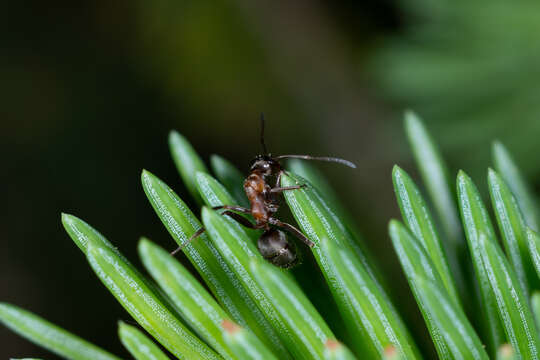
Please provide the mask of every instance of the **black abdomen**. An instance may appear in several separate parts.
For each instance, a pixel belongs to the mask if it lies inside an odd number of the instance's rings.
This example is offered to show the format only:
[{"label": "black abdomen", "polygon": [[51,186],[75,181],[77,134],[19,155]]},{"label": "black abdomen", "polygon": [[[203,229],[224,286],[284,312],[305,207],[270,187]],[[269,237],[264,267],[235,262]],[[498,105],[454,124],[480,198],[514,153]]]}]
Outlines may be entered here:
[{"label": "black abdomen", "polygon": [[264,232],[258,240],[257,247],[264,258],[274,265],[284,268],[291,268],[297,264],[298,260],[294,243],[288,241],[284,232],[273,228]]}]

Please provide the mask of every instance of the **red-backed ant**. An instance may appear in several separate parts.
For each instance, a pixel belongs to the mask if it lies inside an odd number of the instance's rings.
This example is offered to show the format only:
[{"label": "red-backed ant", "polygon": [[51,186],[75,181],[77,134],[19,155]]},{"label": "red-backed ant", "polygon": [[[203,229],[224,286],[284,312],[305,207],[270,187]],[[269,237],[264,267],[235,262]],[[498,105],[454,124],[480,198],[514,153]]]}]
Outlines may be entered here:
[{"label": "red-backed ant", "polygon": [[[279,200],[277,195],[285,191],[296,190],[306,186],[302,185],[284,187],[280,187],[281,176],[287,173],[280,164],[280,160],[290,158],[336,162],[353,168],[357,167],[351,162],[343,159],[332,157],[317,157],[306,155],[284,155],[273,157],[267,150],[264,140],[264,117],[261,113],[261,144],[265,155],[257,155],[250,165],[250,172],[243,185],[247,197],[250,203],[250,208],[228,205],[213,207],[214,210],[225,209],[220,215],[226,215],[237,221],[245,227],[264,230],[257,243],[258,250],[265,259],[278,267],[289,268],[297,264],[298,260],[294,244],[289,242],[285,234],[280,228],[292,234],[311,248],[315,245],[302,232],[292,225],[281,221],[272,216],[279,209]],[[202,227],[191,236],[187,242],[173,252],[173,255],[205,231]],[[236,213],[251,214],[255,221],[255,224],[240,215]],[[271,177],[276,177],[275,187],[271,187],[266,180]]]}]

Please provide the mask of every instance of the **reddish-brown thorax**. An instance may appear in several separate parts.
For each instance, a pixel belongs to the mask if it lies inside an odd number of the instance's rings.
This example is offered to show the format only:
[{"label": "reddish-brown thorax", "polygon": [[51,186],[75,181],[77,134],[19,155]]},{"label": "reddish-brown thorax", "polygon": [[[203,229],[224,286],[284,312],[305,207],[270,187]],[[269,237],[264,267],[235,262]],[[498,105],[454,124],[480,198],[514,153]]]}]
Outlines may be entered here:
[{"label": "reddish-brown thorax", "polygon": [[251,213],[256,222],[256,225],[260,227],[267,227],[269,217],[271,216],[270,211],[267,206],[268,195],[270,192],[270,188],[266,183],[263,176],[254,171],[248,176],[244,182],[244,189],[251,206]]}]

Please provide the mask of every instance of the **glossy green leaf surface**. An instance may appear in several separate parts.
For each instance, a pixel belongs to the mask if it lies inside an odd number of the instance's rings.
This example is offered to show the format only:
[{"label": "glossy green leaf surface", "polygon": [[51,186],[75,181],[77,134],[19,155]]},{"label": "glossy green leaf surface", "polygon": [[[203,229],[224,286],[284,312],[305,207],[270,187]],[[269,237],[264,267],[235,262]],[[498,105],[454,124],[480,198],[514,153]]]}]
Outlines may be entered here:
[{"label": "glossy green leaf surface", "polygon": [[212,155],[210,159],[211,167],[216,177],[225,187],[234,198],[239,205],[246,207],[248,207],[249,203],[244,191],[243,185],[246,175],[242,174],[236,167],[227,160],[218,155]]},{"label": "glossy green leaf surface", "polygon": [[202,172],[197,172],[195,175],[195,182],[198,191],[205,204],[210,207],[215,207],[223,205],[237,205],[236,201],[223,185],[210,175],[206,173]]},{"label": "glossy green leaf surface", "polygon": [[[355,309],[351,303],[343,284],[338,280],[337,265],[322,248],[322,239],[333,242],[338,247],[346,251],[350,249],[349,245],[351,236],[347,229],[321,196],[307,181],[293,174],[282,177],[282,186],[292,186],[297,183],[308,184],[303,189],[285,192],[285,198],[296,220],[304,233],[315,245],[312,250],[328,284],[348,330],[355,328],[361,332],[361,325],[356,323],[356,313],[361,309]],[[369,284],[371,292],[377,294],[386,301],[387,305],[393,311],[386,315],[393,318],[392,324],[387,325],[391,327],[396,326],[388,331],[403,335],[398,341],[404,349],[408,347],[415,348],[404,334],[403,329],[397,325],[400,321],[398,316],[384,291],[375,278],[365,258],[356,258],[356,252],[351,251],[350,256],[354,257],[363,270],[372,280]],[[368,325],[366,320],[364,326]]]},{"label": "glossy green leaf surface", "polygon": [[[265,335],[270,328],[261,312],[257,307],[255,302],[237,279],[235,274],[223,257],[217,250],[206,234],[202,234],[194,241],[184,247],[183,251],[201,276],[217,300],[235,321],[241,325],[249,328],[268,345],[274,343],[270,340],[276,336],[271,332]],[[171,235],[178,245],[184,244],[194,232],[201,228],[201,223],[172,189],[154,175],[147,171],[143,171],[141,178],[144,190],[155,211]]]},{"label": "glossy green leaf surface", "polygon": [[457,178],[457,188],[459,204],[466,235],[480,293],[481,302],[481,309],[483,325],[482,333],[485,337],[484,341],[487,343],[488,354],[495,355],[498,347],[505,342],[505,333],[500,319],[499,319],[497,303],[493,292],[489,284],[488,275],[483,265],[481,250],[479,242],[480,234],[484,234],[488,240],[495,243],[496,239],[492,224],[486,209],[483,204],[479,193],[476,187],[468,175],[460,171]]},{"label": "glossy green leaf surface", "polygon": [[335,337],[327,325],[296,283],[290,277],[282,276],[285,270],[280,269],[259,259],[252,259],[250,268],[258,284],[268,299],[284,327],[285,333],[295,345],[295,349],[292,351],[296,358],[309,359],[324,359],[325,345],[328,340],[335,341]]},{"label": "glossy green leaf surface", "polygon": [[[442,226],[441,244],[446,253],[448,265],[453,273],[454,285],[459,293],[468,293],[470,289],[470,284],[465,277],[468,270],[468,261],[462,227],[459,219],[458,208],[455,197],[455,190],[448,176],[448,168],[435,143],[420,118],[413,111],[406,111],[404,119],[405,131],[424,184],[429,195],[429,201],[434,207],[436,219]],[[471,301],[464,298],[464,305],[468,305]]]},{"label": "glossy green leaf surface", "polygon": [[539,355],[540,341],[532,313],[529,308],[528,300],[521,289],[516,275],[513,271],[498,244],[491,241],[482,233],[479,240],[479,245],[482,263],[488,278],[489,284],[495,296],[498,307],[499,315],[502,320],[508,340],[519,358],[528,359],[539,359]]},{"label": "glossy green leaf surface", "polygon": [[[259,320],[271,342],[269,346],[276,355],[281,359],[285,359],[290,358],[287,349],[293,354],[297,354],[295,351],[298,345],[293,342],[287,332],[284,324],[278,315],[276,310],[257,282],[253,273],[250,267],[251,259],[255,258],[261,261],[264,261],[249,236],[235,224],[216,212],[204,206],[202,213],[202,220],[207,231],[214,244],[234,273],[239,284],[244,287],[254,302],[255,308],[251,310],[264,316]],[[287,277],[284,273],[282,278]]]},{"label": "glossy green leaf surface", "polygon": [[169,310],[131,267],[115,252],[99,243],[89,242],[87,246],[87,259],[97,276],[119,302],[141,326],[174,355],[181,359],[221,359],[218,355],[188,330]]},{"label": "glossy green leaf surface", "polygon": [[400,355],[408,359],[420,358],[419,354],[410,335],[399,317],[379,290],[374,281],[368,274],[353,254],[339,248],[331,241],[323,240],[322,248],[331,263],[335,265],[335,271],[336,281],[340,283],[343,294],[348,303],[346,318],[349,319],[346,323],[348,331],[356,342],[352,345],[357,354],[371,358],[377,358],[382,356],[386,348],[393,346]]},{"label": "glossy green leaf surface", "polygon": [[454,191],[449,182],[447,167],[436,145],[420,119],[412,110],[405,113],[405,130],[424,183],[432,200],[447,237],[451,241],[457,246],[463,242],[462,237],[462,231],[457,208],[453,195]]},{"label": "glossy green leaf surface", "polygon": [[[384,282],[383,278],[376,267],[377,262],[367,248],[360,230],[356,222],[350,212],[345,209],[336,193],[322,172],[317,169],[314,165],[305,160],[291,159],[287,163],[291,172],[309,181],[312,186],[318,191],[328,206],[339,218],[352,236],[349,240],[349,244],[360,257],[365,257],[376,277],[379,281]],[[358,171],[357,169],[351,171]]]},{"label": "glossy green leaf surface", "polygon": [[[414,281],[416,276],[426,277],[436,283],[443,284],[442,280],[429,256],[421,244],[409,231],[406,227],[396,220],[392,220],[389,225],[389,231],[393,245],[406,276],[414,296],[426,323],[429,332],[438,354],[441,359],[452,359],[452,353],[450,348],[442,334],[442,330],[434,321],[430,309],[426,306],[420,293],[420,290]],[[443,289],[443,294],[449,298],[448,292]],[[457,306],[458,302],[453,299],[451,301]]]},{"label": "glossy green leaf surface", "polygon": [[61,218],[62,223],[66,231],[71,238],[84,254],[86,254],[86,247],[89,241],[93,242],[100,243],[113,249],[115,249],[108,240],[100,233],[87,223],[81,219],[75,216],[66,213],[62,213]]},{"label": "glossy green leaf surface", "polygon": [[526,222],[529,227],[536,231],[540,230],[539,225],[540,214],[536,200],[518,167],[503,144],[499,142],[494,142],[492,150],[494,163],[496,169],[508,185],[515,196]]},{"label": "glossy green leaf surface", "polygon": [[186,323],[208,344],[222,356],[226,359],[234,359],[233,355],[223,340],[221,324],[225,320],[231,321],[229,317],[214,299],[194,277],[172,256],[167,252],[147,239],[142,239],[139,244],[139,253],[145,267],[151,275],[172,301],[179,311]]},{"label": "glossy green leaf surface", "polygon": [[413,275],[412,281],[417,289],[419,297],[431,320],[438,329],[447,346],[449,353],[448,359],[489,359],[482,343],[460,307],[450,300],[442,288],[432,281],[418,275]]},{"label": "glossy green leaf surface", "polygon": [[120,321],[118,324],[118,333],[120,340],[124,346],[136,360],[168,360],[169,358],[161,351],[159,347],[150,340],[145,334],[135,327]]},{"label": "glossy green leaf surface", "polygon": [[516,200],[511,191],[500,175],[489,168],[488,175],[488,182],[490,191],[490,195],[502,238],[504,247],[514,270],[519,280],[520,285],[525,296],[528,296],[529,290],[529,284],[538,284],[537,276],[530,258],[527,237],[526,224]]},{"label": "glossy green leaf surface", "polygon": [[43,347],[65,358],[87,360],[118,360],[121,359],[58,326],[28,311],[7,303],[0,303],[0,322],[15,332],[38,345]]},{"label": "glossy green leaf surface", "polygon": [[226,343],[234,353],[238,359],[267,360],[278,360],[271,351],[267,349],[261,341],[250,332],[229,321],[224,320],[222,324],[223,332],[223,337]]},{"label": "glossy green leaf surface", "polygon": [[162,291],[151,281],[137,270],[103,235],[83,220],[75,216],[63,213],[62,216],[62,222],[66,231],[70,236],[71,238],[86,256],[86,248],[89,243],[99,244],[108,248],[112,251],[125,262],[126,266],[129,266],[153,291],[172,311],[176,313],[176,310],[172,307],[167,298],[163,296]]},{"label": "glossy green leaf surface", "polygon": [[180,175],[185,185],[194,199],[196,200],[198,204],[202,204],[202,200],[198,192],[195,181],[195,174],[197,171],[208,172],[207,167],[187,139],[175,131],[171,131],[169,135],[169,147],[173,160]]},{"label": "glossy green leaf surface", "polygon": [[[285,191],[284,194],[286,201],[297,222],[307,237],[317,245],[313,249],[320,266],[323,254],[319,245],[322,238],[327,238],[346,248],[352,248],[351,244],[355,241],[345,225],[317,190],[305,179],[291,173],[287,176],[282,176],[281,183],[282,186],[294,186],[300,184],[306,184],[304,188],[292,191]],[[359,259],[372,277],[376,278],[366,257],[359,253]],[[327,270],[323,266],[323,271]]]},{"label": "glossy green leaf surface", "polygon": [[532,294],[531,299],[532,300],[530,300],[534,318],[536,323],[537,329],[540,329],[540,292],[536,291]]},{"label": "glossy green leaf surface", "polygon": [[530,257],[535,267],[538,276],[540,279],[540,235],[532,229],[528,228],[526,230],[527,241]]},{"label": "glossy green leaf surface", "polygon": [[409,229],[420,242],[429,257],[441,279],[448,293],[458,305],[460,302],[454,283],[453,277],[447,262],[446,256],[429,210],[419,190],[410,177],[406,172],[397,166],[395,166],[392,173],[394,188],[403,219]]}]

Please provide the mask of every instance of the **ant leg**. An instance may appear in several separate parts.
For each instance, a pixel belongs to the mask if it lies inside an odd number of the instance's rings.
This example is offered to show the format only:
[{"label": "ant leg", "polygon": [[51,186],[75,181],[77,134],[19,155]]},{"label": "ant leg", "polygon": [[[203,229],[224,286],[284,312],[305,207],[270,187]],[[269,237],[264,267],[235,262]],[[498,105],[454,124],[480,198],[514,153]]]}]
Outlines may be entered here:
[{"label": "ant leg", "polygon": [[311,248],[315,245],[312,241],[307,238],[302,232],[290,224],[286,223],[274,218],[270,217],[269,219],[269,223],[278,227],[280,227],[286,230],[294,235],[308,246]]},{"label": "ant leg", "polygon": [[226,205],[220,205],[222,206],[216,206],[211,208],[214,210],[224,209],[229,210],[236,211],[247,214],[251,214],[251,210],[250,209],[238,206]]},{"label": "ant leg", "polygon": [[293,186],[283,187],[277,187],[270,189],[271,193],[280,193],[284,191],[300,189],[303,188],[307,186],[306,184],[302,184],[302,185]]},{"label": "ant leg", "polygon": [[239,223],[247,228],[253,229],[257,229],[256,225],[252,223],[247,219],[240,215],[232,212],[230,211],[225,211],[220,215],[226,215],[237,221]]},{"label": "ant leg", "polygon": [[[246,227],[256,229],[255,225],[254,225],[248,220],[241,216],[237,214],[230,211],[225,211],[220,215],[227,215],[234,219]],[[172,250],[171,255],[175,255],[192,241],[204,233],[205,229],[201,227],[201,228],[194,233],[186,242],[173,251]],[[232,210],[246,212],[250,213],[249,209],[241,208],[243,207],[231,206],[226,205],[222,206],[215,207],[212,209],[220,209],[224,208],[227,209],[231,208]]]},{"label": "ant leg", "polygon": [[[281,178],[283,174],[289,177],[290,177],[290,175],[286,170],[282,168],[278,174],[276,179],[276,183],[275,188],[280,187],[280,184]],[[297,180],[296,182],[298,183]]]},{"label": "ant leg", "polygon": [[282,174],[285,173],[285,170],[281,169],[278,174],[276,178],[276,183],[274,188],[276,188],[280,187],[280,183]]},{"label": "ant leg", "polygon": [[176,254],[186,246],[192,241],[196,238],[201,235],[205,232],[205,229],[201,227],[201,228],[194,233],[186,242],[170,253],[173,257]]},{"label": "ant leg", "polygon": [[[281,170],[278,175],[277,178],[276,184],[275,188],[278,188],[280,185],[281,176],[284,174],[289,177],[290,177],[290,175],[285,169],[281,169]],[[295,181],[298,185],[298,180],[295,179]],[[307,186],[304,184],[300,186]]]}]

